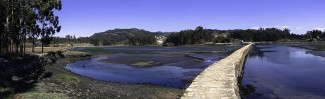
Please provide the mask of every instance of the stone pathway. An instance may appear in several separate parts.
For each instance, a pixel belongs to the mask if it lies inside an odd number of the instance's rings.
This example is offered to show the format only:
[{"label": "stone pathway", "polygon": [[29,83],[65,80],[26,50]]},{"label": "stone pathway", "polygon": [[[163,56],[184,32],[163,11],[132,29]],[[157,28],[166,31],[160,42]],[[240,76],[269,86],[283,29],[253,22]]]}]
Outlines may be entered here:
[{"label": "stone pathway", "polygon": [[242,73],[242,69],[245,58],[253,44],[249,44],[236,51],[229,56],[213,64],[207,68],[200,74],[195,78],[191,84],[185,91],[185,92],[181,98],[182,99],[235,99],[239,99],[241,98],[239,92],[238,82],[238,78]]}]

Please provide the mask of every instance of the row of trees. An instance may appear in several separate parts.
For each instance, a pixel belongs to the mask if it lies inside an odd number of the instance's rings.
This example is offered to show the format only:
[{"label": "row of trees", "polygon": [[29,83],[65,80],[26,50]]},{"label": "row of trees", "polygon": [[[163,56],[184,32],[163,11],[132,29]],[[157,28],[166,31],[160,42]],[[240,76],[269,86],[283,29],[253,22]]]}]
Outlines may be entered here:
[{"label": "row of trees", "polygon": [[129,45],[138,46],[145,46],[152,45],[156,45],[157,43],[155,36],[145,36],[143,37],[131,37],[127,40],[129,40]]},{"label": "row of trees", "polygon": [[110,46],[113,41],[108,40],[110,39],[105,39],[101,40],[96,38],[88,37],[80,37],[76,38],[75,36],[68,35],[64,37],[52,37],[51,45],[52,44],[72,44],[70,45],[81,43],[91,44],[97,46],[105,44],[109,44],[110,44]]},{"label": "row of trees", "polygon": [[[283,29],[283,30],[275,28],[262,28],[255,30],[256,29],[238,30],[219,30],[205,29],[200,26],[193,30],[184,30],[176,33],[172,33],[168,35],[164,45],[173,45],[178,46],[176,45],[197,44],[203,44],[207,42],[224,43],[240,40],[256,42],[265,41],[293,40],[325,40],[325,32],[317,30],[309,31],[305,34],[292,34],[289,29]],[[64,37],[53,37],[53,44],[60,44],[83,43],[88,43],[92,44],[96,46],[101,45],[116,45],[120,44],[125,45],[140,46],[157,45],[157,40],[154,35],[156,35],[155,33],[151,33],[147,31],[143,30],[135,29],[116,29],[114,30],[109,30],[103,33],[98,33],[90,37],[81,37],[77,38],[74,36],[68,35]],[[157,34],[160,35],[162,34]]]},{"label": "row of trees", "polygon": [[203,44],[206,42],[226,43],[229,42],[239,40],[249,41],[253,42],[268,41],[290,40],[310,41],[311,40],[315,41],[316,40],[325,40],[325,32],[324,32],[317,30],[309,31],[305,34],[300,34],[302,35],[290,33],[290,29],[286,29],[268,28],[253,29],[241,30],[242,29],[232,30],[220,30],[202,29],[204,28],[200,26],[193,30],[184,30],[177,33],[169,34],[165,42],[165,45],[169,45],[171,44],[176,46],[180,45],[193,44]]},{"label": "row of trees", "polygon": [[194,44],[200,44],[204,43],[208,41],[213,41],[214,36],[213,35],[212,36],[213,32],[212,30],[202,29],[204,28],[200,26],[198,27],[194,30],[185,30],[178,32],[180,33],[175,33],[168,35],[167,40],[166,38],[165,44],[172,43],[172,44],[177,46],[177,45]]},{"label": "row of trees", "polygon": [[307,31],[306,36],[307,37],[308,37],[312,40],[325,40],[325,31],[323,32],[319,30],[315,30],[311,31]]},{"label": "row of trees", "polygon": [[237,30],[229,31],[229,36],[230,38],[239,39],[247,41],[252,41],[256,42],[263,41],[269,41],[288,40],[299,40],[312,41],[316,41],[325,40],[325,32],[318,30],[307,31],[307,33],[305,34],[296,34],[290,33],[290,30],[288,29],[280,30],[282,29],[272,28],[267,28],[265,29],[261,28],[257,30],[250,29],[246,30]]},{"label": "row of trees", "polygon": [[11,55],[17,56],[25,54],[25,49],[26,41],[29,37],[33,39],[33,47],[35,43],[35,40],[40,39],[42,43],[42,46],[50,42],[51,38],[55,33],[60,31],[58,16],[54,15],[54,10],[61,10],[61,0],[0,0],[0,55],[8,55],[13,56]]},{"label": "row of trees", "polygon": [[108,30],[104,32],[96,33],[93,35],[89,37],[90,43],[92,43],[94,45],[150,45],[154,44],[153,41],[157,42],[154,39],[155,36],[159,36],[164,35],[164,32],[152,32],[141,29],[133,28],[130,29],[118,29]]},{"label": "row of trees", "polygon": [[[52,44],[71,44],[86,43],[91,44],[96,46],[101,45],[108,44],[109,40],[108,42],[109,39],[104,39],[104,41],[96,38],[86,37],[80,37],[76,38],[76,37],[71,35],[67,35],[64,37],[53,37]],[[124,45],[141,46],[156,45],[157,43],[157,38],[156,40],[155,36],[139,36],[135,37],[129,37],[125,40],[119,42],[123,42]],[[116,44],[118,43],[113,43]],[[111,45],[110,43],[109,45]]]},{"label": "row of trees", "polygon": [[[289,29],[283,29],[283,30],[275,28],[262,28],[255,30],[256,29],[238,30],[219,30],[205,29],[200,26],[193,30],[184,30],[176,33],[172,33],[168,35],[164,45],[173,45],[178,46],[176,45],[197,44],[203,44],[207,42],[224,43],[240,40],[256,42],[265,41],[293,40],[325,40],[325,32],[317,30],[309,31],[305,34],[292,34]],[[152,33],[144,30],[136,29],[116,29],[114,30],[109,30],[105,32],[101,33],[97,33],[90,37],[83,37],[77,38],[74,36],[68,35],[64,37],[66,38],[60,37],[56,37],[52,40],[54,44],[61,44],[82,43],[89,43],[95,45],[95,46],[100,45],[116,45],[120,44],[125,45],[140,46],[155,45],[157,44],[157,40],[154,35],[163,35],[160,33]]]},{"label": "row of trees", "polygon": [[71,36],[73,35],[67,35],[64,37],[53,37],[52,42],[54,44],[64,44],[77,43],[78,41],[78,40],[75,35]]},{"label": "row of trees", "polygon": [[290,39],[290,30],[288,29],[280,30],[282,29],[273,28],[269,28],[263,29],[265,28],[261,28],[257,30],[253,29],[243,30],[235,30],[229,31],[228,35],[230,38],[239,39],[246,41],[252,41],[256,42],[261,41],[276,41],[282,39]]}]

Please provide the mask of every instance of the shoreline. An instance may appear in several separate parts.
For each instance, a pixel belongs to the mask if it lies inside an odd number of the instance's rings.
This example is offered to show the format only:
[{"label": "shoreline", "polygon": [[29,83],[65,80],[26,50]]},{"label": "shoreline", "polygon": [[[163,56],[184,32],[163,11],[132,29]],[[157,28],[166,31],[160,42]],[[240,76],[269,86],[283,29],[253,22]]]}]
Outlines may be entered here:
[{"label": "shoreline", "polygon": [[[175,99],[180,97],[185,89],[180,89],[168,87],[159,86],[143,84],[134,84],[122,83],[106,81],[98,80],[71,72],[64,67],[76,61],[94,57],[92,56],[86,56],[88,57],[80,56],[75,57],[58,58],[55,62],[48,65],[41,67],[45,70],[41,74],[43,76],[39,76],[35,83],[33,83],[33,87],[28,88],[21,92],[16,92],[14,91],[7,96],[0,96],[6,99],[13,99],[11,98],[18,99],[42,98],[67,99],[76,99],[93,98],[98,99],[123,98],[121,99],[130,98],[157,99],[164,98]],[[48,77],[43,77],[45,74]],[[48,59],[50,59],[54,56],[52,56]]]},{"label": "shoreline", "polygon": [[46,83],[52,83],[65,86],[65,85],[73,87],[71,88],[66,89],[65,87],[60,90],[49,90],[55,93],[66,92],[71,92],[67,94],[71,98],[89,98],[89,96],[93,96],[90,98],[150,98],[148,97],[155,98],[179,98],[179,97],[185,89],[180,89],[158,86],[142,84],[133,84],[121,83],[113,82],[98,80],[73,73],[68,70],[64,68],[67,64],[72,63],[78,60],[86,59],[92,57],[88,57],[84,58],[60,59],[59,60],[60,63],[51,65],[52,66],[46,67],[46,70],[52,72],[54,77],[58,74],[62,74],[71,75],[78,78],[81,81],[76,84],[67,83],[58,81],[57,79],[53,79],[45,80]]},{"label": "shoreline", "polygon": [[[45,71],[53,74],[48,78],[40,79],[30,91],[25,92],[16,94],[10,97],[19,97],[22,95],[34,93],[38,93],[46,95],[49,94],[56,95],[54,94],[64,95],[59,98],[70,98],[74,99],[85,98],[145,98],[143,99],[152,98],[173,98],[171,99],[179,98],[182,96],[186,88],[182,89],[167,87],[153,85],[141,84],[134,84],[122,83],[106,81],[98,80],[71,72],[65,68],[66,65],[74,62],[79,60],[91,58],[99,56],[97,55],[94,55],[86,57],[73,57],[59,58],[56,63],[52,64],[48,66],[44,66]],[[72,76],[77,79],[78,82],[63,81],[57,78],[60,75]],[[312,46],[311,44],[301,43],[297,45],[307,45]],[[293,46],[297,44],[288,44],[286,45]],[[323,50],[322,52],[324,56],[325,55]]]}]

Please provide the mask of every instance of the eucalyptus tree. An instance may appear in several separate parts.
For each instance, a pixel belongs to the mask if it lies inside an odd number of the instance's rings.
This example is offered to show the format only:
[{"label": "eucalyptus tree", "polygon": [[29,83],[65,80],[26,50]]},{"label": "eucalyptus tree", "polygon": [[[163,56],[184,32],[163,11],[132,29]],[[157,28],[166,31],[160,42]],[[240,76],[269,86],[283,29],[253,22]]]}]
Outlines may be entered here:
[{"label": "eucalyptus tree", "polygon": [[6,47],[4,45],[5,41],[4,43],[5,39],[4,35],[5,33],[5,17],[6,15],[5,14],[6,10],[5,3],[6,5],[5,1],[1,0],[0,3],[0,54],[1,56],[4,52],[3,48]]},{"label": "eucalyptus tree", "polygon": [[42,53],[44,50],[44,44],[49,44],[52,38],[52,37],[55,33],[60,31],[61,27],[60,25],[59,27],[59,17],[55,15],[54,14],[54,10],[61,10],[62,7],[61,0],[36,0],[35,2],[34,0],[36,7],[35,5],[36,11],[35,11],[38,16],[37,21],[37,22],[39,25],[40,30],[39,33],[41,37],[42,47]]},{"label": "eucalyptus tree", "polygon": [[[62,6],[61,4],[61,0],[0,0],[0,55],[6,54],[18,56],[16,55],[22,55],[25,53],[26,41],[27,36],[33,37],[34,39],[40,37],[42,44],[48,43],[50,39],[55,33],[60,31],[61,26],[59,26],[59,22],[58,17],[54,15],[54,10],[61,10]],[[33,40],[33,49],[35,42]],[[43,53],[43,47],[42,50]]]}]

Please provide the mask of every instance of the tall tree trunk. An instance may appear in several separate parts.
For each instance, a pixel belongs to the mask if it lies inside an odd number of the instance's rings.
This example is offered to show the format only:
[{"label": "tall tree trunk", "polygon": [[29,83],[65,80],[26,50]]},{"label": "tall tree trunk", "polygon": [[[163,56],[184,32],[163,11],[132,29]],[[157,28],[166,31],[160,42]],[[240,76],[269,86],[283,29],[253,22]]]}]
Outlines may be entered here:
[{"label": "tall tree trunk", "polygon": [[22,36],[20,39],[22,40],[20,46],[20,55],[23,55],[24,54],[23,51],[24,44],[23,33]]},{"label": "tall tree trunk", "polygon": [[[13,52],[13,46],[12,39],[10,39],[10,54],[12,54]],[[10,56],[11,56],[12,55],[10,55]]]},{"label": "tall tree trunk", "polygon": [[27,54],[26,53],[26,33],[24,34],[24,38],[23,51],[23,55]]},{"label": "tall tree trunk", "polygon": [[6,21],[6,28],[5,32],[7,32],[3,35],[6,35],[4,37],[5,41],[5,45],[6,49],[5,53],[8,53],[10,50],[10,45],[11,43],[9,41],[9,33],[10,35],[9,30],[9,24],[10,26],[9,22],[10,24],[9,20],[9,16],[7,16]]},{"label": "tall tree trunk", "polygon": [[44,45],[42,41],[42,53],[44,53]]},{"label": "tall tree trunk", "polygon": [[2,39],[2,34],[0,34],[0,57],[2,55],[2,51],[3,51],[2,47],[3,37]]},{"label": "tall tree trunk", "polygon": [[[15,37],[16,35],[16,53],[14,54],[19,55],[20,54],[19,50],[20,44],[21,46],[20,41],[21,40],[20,37],[21,39],[20,35],[22,30],[19,30],[18,32],[17,30]],[[19,29],[22,27],[20,27],[21,25],[21,18],[19,24]]]},{"label": "tall tree trunk", "polygon": [[32,40],[33,38],[32,43],[32,51],[34,54],[35,42],[35,36],[33,34]]},{"label": "tall tree trunk", "polygon": [[13,19],[14,21],[13,17],[14,13],[13,15],[14,11],[14,6],[13,8],[14,4],[13,6],[13,1],[11,1],[11,5],[12,3],[11,8],[11,13],[10,17],[11,17],[10,21],[11,21],[9,25],[9,29],[10,33],[8,34],[10,38],[9,41],[10,39],[10,58],[12,56],[13,52],[13,46],[14,48],[13,42],[13,38],[15,37],[12,36],[14,32],[12,31],[14,31],[13,28],[14,25],[12,24],[14,24]]}]

